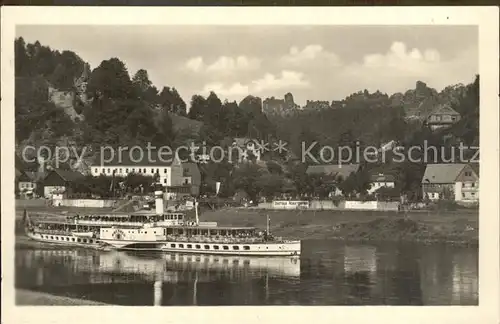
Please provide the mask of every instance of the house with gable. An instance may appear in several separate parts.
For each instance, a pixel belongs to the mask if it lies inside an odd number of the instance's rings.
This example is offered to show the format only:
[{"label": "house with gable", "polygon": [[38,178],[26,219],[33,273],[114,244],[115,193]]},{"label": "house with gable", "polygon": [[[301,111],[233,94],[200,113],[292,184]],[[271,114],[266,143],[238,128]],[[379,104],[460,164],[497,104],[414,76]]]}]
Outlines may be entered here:
[{"label": "house with gable", "polygon": [[456,123],[460,120],[461,116],[460,114],[448,105],[440,105],[427,115],[425,121],[429,127],[433,130],[449,127]]},{"label": "house with gable", "polygon": [[84,177],[84,175],[76,171],[70,170],[65,170],[56,168],[49,171],[47,175],[43,181],[43,192],[45,198],[64,198],[71,194],[72,190],[72,184],[78,181]]},{"label": "house with gable", "polygon": [[428,164],[421,182],[422,186],[423,196],[435,201],[441,199],[450,199],[459,202],[469,202],[471,203],[479,201],[479,166],[476,164]]}]

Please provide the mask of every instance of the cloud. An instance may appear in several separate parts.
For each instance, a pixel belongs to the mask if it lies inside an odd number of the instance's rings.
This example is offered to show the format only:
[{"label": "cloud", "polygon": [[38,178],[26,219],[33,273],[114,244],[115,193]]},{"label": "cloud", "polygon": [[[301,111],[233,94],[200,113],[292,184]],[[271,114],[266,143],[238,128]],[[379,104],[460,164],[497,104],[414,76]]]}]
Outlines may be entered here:
[{"label": "cloud", "polygon": [[249,58],[245,56],[239,56],[235,58],[225,56],[221,56],[213,63],[205,69],[209,72],[230,72],[240,70],[251,70],[256,69],[260,67],[260,60],[253,58]]},{"label": "cloud", "polygon": [[281,76],[277,77],[275,75],[268,73],[263,78],[253,81],[252,82],[254,91],[259,92],[271,90],[275,90],[289,88],[302,88],[310,86],[309,81],[304,79],[304,74],[299,72],[285,70],[281,72]]},{"label": "cloud", "polygon": [[226,87],[223,83],[212,83],[208,84],[203,88],[202,93],[207,94],[211,92],[211,91],[215,92],[218,96],[222,96],[228,98],[232,98],[236,97],[245,96],[250,94],[249,87],[238,82],[233,84]]},{"label": "cloud", "polygon": [[454,82],[468,83],[473,81],[474,74],[478,73],[478,54],[476,45],[455,53],[453,57],[443,57],[437,49],[431,48],[408,48],[406,44],[396,40],[389,48],[386,53],[374,53],[365,55],[361,61],[344,64],[335,75],[336,79],[322,82],[336,82],[340,79],[343,83],[338,86],[343,88],[343,92],[354,92],[364,88],[370,91],[380,90],[389,94],[414,88],[416,81],[420,80],[439,91]]},{"label": "cloud", "polygon": [[238,71],[246,71],[258,69],[260,66],[260,60],[255,58],[250,58],[243,55],[235,57],[221,56],[214,61],[210,65],[205,63],[202,57],[195,57],[188,60],[185,64],[185,68],[191,71],[196,72],[221,73],[230,73]]},{"label": "cloud", "polygon": [[422,51],[416,48],[411,49],[407,49],[406,45],[402,42],[394,42],[387,53],[383,54],[369,54],[364,56],[363,61],[363,67],[370,69],[380,69],[380,68],[412,73],[417,73],[423,69],[426,70],[432,66],[440,63],[440,53],[434,49],[426,49]]},{"label": "cloud", "polygon": [[247,84],[242,84],[239,82],[227,85],[219,82],[211,83],[204,86],[202,93],[207,94],[211,91],[213,91],[218,95],[226,97],[228,99],[233,99],[243,97],[250,94],[256,94],[256,95],[272,91],[281,90],[289,91],[295,89],[306,88],[310,86],[310,82],[306,80],[303,73],[287,70],[283,70],[279,76],[269,73],[266,74],[261,78],[251,81]]},{"label": "cloud", "polygon": [[281,58],[281,61],[286,64],[297,65],[304,64],[308,64],[321,62],[323,64],[339,64],[339,58],[336,54],[331,52],[325,51],[322,45],[313,44],[305,46],[301,51],[298,47],[294,46],[290,48],[289,53]]},{"label": "cloud", "polygon": [[194,72],[198,72],[202,70],[204,65],[203,58],[201,57],[196,57],[188,60],[185,65],[186,68]]}]

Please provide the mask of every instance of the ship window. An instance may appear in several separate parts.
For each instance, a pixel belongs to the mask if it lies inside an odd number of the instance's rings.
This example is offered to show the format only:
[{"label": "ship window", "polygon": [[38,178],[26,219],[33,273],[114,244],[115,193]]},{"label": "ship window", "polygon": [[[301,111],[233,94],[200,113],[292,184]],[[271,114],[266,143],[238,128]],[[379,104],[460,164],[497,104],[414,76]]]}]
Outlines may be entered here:
[{"label": "ship window", "polygon": [[75,238],[72,238],[72,241],[75,242]]},{"label": "ship window", "polygon": [[77,239],[77,243],[78,241],[80,244],[81,240],[82,239]]},{"label": "ship window", "polygon": [[239,250],[239,246],[233,246],[233,250]]},{"label": "ship window", "polygon": [[179,248],[184,248],[184,245],[183,244],[179,244]]},{"label": "ship window", "polygon": [[230,248],[227,246],[223,246],[223,248],[224,250],[228,250]]},{"label": "ship window", "polygon": [[177,246],[175,244],[171,244],[171,248],[175,248]]},{"label": "ship window", "polygon": [[219,250],[219,246],[217,245],[215,245],[213,246],[215,250]]},{"label": "ship window", "polygon": [[210,250],[210,246],[209,245],[205,245],[204,248],[208,250],[209,248]]},{"label": "ship window", "polygon": [[54,239],[53,235],[52,237],[51,235],[51,239]]},{"label": "ship window", "polygon": [[248,250],[251,248],[248,246],[244,246],[243,248],[244,250]]},{"label": "ship window", "polygon": [[85,239],[84,238],[83,243],[87,243],[87,239]]},{"label": "ship window", "polygon": [[59,240],[59,237],[56,237],[56,240]]},{"label": "ship window", "polygon": [[193,245],[189,244],[188,243],[187,248],[192,248],[192,246]]},{"label": "ship window", "polygon": [[67,237],[66,240],[69,241],[69,237]]},{"label": "ship window", "polygon": [[200,245],[196,245],[196,249],[201,249],[201,246]]}]

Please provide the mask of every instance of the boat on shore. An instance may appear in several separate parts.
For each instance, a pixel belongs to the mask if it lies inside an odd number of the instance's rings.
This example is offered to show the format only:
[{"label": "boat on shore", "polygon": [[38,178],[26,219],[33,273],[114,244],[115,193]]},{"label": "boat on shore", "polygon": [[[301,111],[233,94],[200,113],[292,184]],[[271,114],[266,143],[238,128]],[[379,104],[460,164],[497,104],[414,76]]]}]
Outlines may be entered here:
[{"label": "boat on shore", "polygon": [[211,222],[200,223],[198,213],[198,203],[194,200],[194,207],[196,214],[196,221],[187,221],[182,213],[164,213],[163,202],[163,192],[156,191],[156,213],[135,213],[128,215],[100,215],[82,216],[78,215],[55,220],[38,220],[33,222],[25,211],[25,229],[27,236],[34,240],[51,243],[90,247],[108,250],[112,249],[121,250],[160,251],[166,252],[206,254],[261,256],[299,256],[301,251],[301,240],[284,240],[271,234],[269,228],[269,217],[267,230],[263,231],[253,227],[223,227]]}]

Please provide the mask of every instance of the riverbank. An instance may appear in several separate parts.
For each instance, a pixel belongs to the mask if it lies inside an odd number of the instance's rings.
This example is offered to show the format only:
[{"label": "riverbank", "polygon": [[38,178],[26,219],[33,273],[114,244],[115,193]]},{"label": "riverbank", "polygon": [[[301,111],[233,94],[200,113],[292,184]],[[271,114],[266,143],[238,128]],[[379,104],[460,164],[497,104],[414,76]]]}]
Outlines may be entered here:
[{"label": "riverbank", "polygon": [[23,306],[84,306],[93,306],[106,305],[106,304],[98,302],[88,300],[71,298],[67,297],[51,295],[51,294],[44,293],[21,289],[16,289],[15,293],[16,305]]},{"label": "riverbank", "polygon": [[404,213],[392,212],[358,211],[279,211],[236,209],[222,209],[203,212],[202,219],[206,221],[214,221],[222,225],[245,226],[253,226],[265,229],[268,214],[270,219],[270,230],[276,236],[298,239],[335,239],[349,241],[405,242],[434,243],[441,243],[477,246],[479,238],[478,228],[479,216],[478,211],[442,212],[433,211],[427,212],[410,212]]},{"label": "riverbank", "polygon": [[[405,213],[370,211],[350,211],[272,210],[267,210],[240,208],[225,208],[212,211],[208,210],[203,211],[200,216],[202,221],[215,222],[223,226],[252,226],[265,229],[268,214],[270,218],[270,228],[273,235],[291,239],[334,239],[348,241],[386,242],[415,242],[428,244],[435,243],[442,243],[458,245],[477,246],[479,239],[479,215],[478,210],[442,211],[410,211]],[[16,232],[21,231],[22,209],[17,209],[16,214]],[[76,212],[75,209],[50,208],[50,212],[57,213],[64,211]],[[100,213],[95,210],[78,208],[77,212],[84,213]],[[28,211],[40,211],[35,208]]]}]

